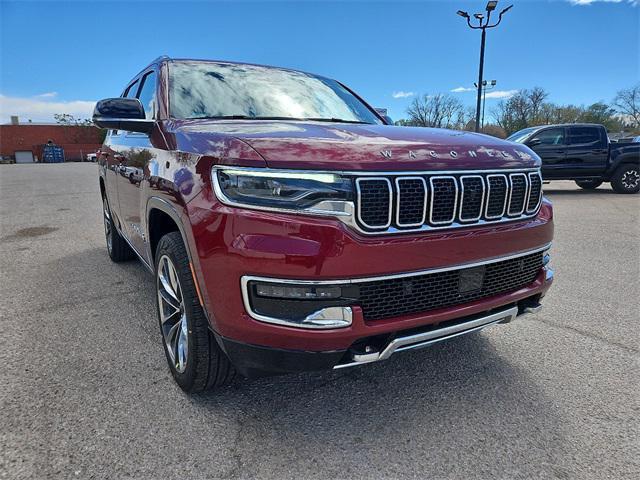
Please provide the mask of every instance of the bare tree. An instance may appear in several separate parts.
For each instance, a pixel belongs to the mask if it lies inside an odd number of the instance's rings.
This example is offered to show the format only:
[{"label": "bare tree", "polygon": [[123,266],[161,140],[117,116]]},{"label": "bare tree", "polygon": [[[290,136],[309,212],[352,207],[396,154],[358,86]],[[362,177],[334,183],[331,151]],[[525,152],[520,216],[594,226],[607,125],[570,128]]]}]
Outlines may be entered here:
[{"label": "bare tree", "polygon": [[409,117],[408,124],[415,126],[443,128],[462,128],[466,122],[464,105],[456,98],[447,94],[441,94],[429,95],[425,94],[414,99],[406,111]]},{"label": "bare tree", "polygon": [[613,101],[613,104],[617,111],[628,118],[629,118],[634,127],[640,127],[640,83],[632,87],[618,91]]}]

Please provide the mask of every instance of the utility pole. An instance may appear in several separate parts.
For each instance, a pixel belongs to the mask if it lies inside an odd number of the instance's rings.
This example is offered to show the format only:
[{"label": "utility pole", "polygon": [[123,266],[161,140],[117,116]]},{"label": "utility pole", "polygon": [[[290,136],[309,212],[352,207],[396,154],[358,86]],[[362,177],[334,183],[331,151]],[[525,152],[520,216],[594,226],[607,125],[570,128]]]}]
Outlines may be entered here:
[{"label": "utility pole", "polygon": [[466,11],[458,10],[457,14],[466,19],[469,27],[474,30],[478,29],[482,30],[481,38],[480,59],[478,80],[477,87],[477,97],[476,114],[475,131],[480,132],[480,127],[482,100],[482,92],[484,60],[486,33],[486,29],[497,27],[501,22],[503,15],[514,6],[512,5],[502,10],[499,14],[498,21],[492,25],[490,22],[491,13],[496,9],[498,1],[489,1],[486,6],[486,17],[481,13],[474,14],[473,16],[478,22],[477,26],[472,24],[470,15]]}]

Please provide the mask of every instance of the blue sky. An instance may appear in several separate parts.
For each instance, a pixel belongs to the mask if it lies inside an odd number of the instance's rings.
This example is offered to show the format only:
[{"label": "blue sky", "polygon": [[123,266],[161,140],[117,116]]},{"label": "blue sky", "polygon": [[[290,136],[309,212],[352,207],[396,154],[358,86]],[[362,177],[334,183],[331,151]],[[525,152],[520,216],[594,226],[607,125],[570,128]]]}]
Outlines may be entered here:
[{"label": "blue sky", "polygon": [[[449,92],[459,87],[470,88],[477,77],[480,34],[470,30],[456,12],[460,8],[471,13],[483,10],[486,1],[423,1],[401,2],[364,1],[234,2],[215,1],[147,2],[41,2],[0,0],[0,122],[5,123],[12,114],[36,120],[50,120],[53,112],[67,112],[88,117],[94,100],[119,94],[125,83],[144,65],[162,53],[177,57],[226,59],[284,66],[326,75],[345,82],[376,107],[387,107],[393,119],[402,118],[413,94]],[[610,101],[617,90],[634,84],[640,80],[640,10],[637,0],[542,0],[502,2],[498,6],[499,10],[515,2],[499,27],[488,32],[485,78],[499,81],[493,95],[504,97],[519,89],[541,86],[550,92],[552,102],[586,104],[601,100]],[[455,93],[465,104],[473,105],[474,92],[466,91]],[[490,97],[487,101],[488,113],[499,99]]]}]

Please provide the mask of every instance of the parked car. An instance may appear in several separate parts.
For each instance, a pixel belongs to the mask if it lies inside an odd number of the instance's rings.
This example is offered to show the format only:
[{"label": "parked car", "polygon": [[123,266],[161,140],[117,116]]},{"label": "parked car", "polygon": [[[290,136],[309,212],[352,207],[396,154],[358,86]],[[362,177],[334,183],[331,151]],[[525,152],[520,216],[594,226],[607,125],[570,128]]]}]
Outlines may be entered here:
[{"label": "parked car", "polygon": [[565,124],[563,125],[546,125],[524,129],[511,135],[507,140],[527,145],[542,158],[542,174],[545,181],[556,180],[574,180],[578,186],[584,189],[594,189],[608,181],[616,193],[638,193],[640,189],[640,143],[610,143],[605,126],[594,124]]},{"label": "parked car", "polygon": [[[339,369],[385,360],[396,352],[422,347],[536,312],[554,277],[548,262],[553,232],[553,206],[543,198],[539,157],[527,147],[480,134],[456,131],[391,126],[348,87],[332,79],[288,69],[218,61],[179,60],[162,57],[147,66],[129,82],[120,97],[98,101],[92,121],[109,132],[100,153],[99,180],[108,253],[117,263],[137,256],[155,277],[158,316],[166,357],[175,380],[185,391],[194,392],[227,384],[236,372],[248,377],[323,369]],[[118,173],[117,165],[139,164],[145,162],[142,182],[135,186]]]},{"label": "parked car", "polygon": [[90,153],[86,155],[86,161],[91,162],[96,162],[97,160],[97,154],[95,153]]}]

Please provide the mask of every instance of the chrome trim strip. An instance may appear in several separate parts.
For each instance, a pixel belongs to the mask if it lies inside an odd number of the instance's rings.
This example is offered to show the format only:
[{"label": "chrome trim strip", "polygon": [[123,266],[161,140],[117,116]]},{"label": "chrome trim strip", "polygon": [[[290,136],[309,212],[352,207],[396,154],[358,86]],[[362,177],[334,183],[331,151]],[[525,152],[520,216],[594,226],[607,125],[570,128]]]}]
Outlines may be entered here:
[{"label": "chrome trim strip", "polygon": [[[470,222],[479,220],[482,217],[485,198],[485,191],[486,193],[484,178],[480,175],[464,175],[459,177],[460,178],[461,196],[460,202],[459,213],[458,217],[461,222]],[[462,217],[462,212],[464,205],[464,180],[468,178],[479,178],[482,186],[482,190],[480,207],[478,216],[473,218],[466,218],[466,219]]]},{"label": "chrome trim strip", "polygon": [[[458,183],[455,177],[449,176],[439,175],[441,176],[431,176],[429,179],[430,192],[429,213],[429,223],[436,226],[441,225],[445,225],[449,226],[455,221],[458,203],[458,194],[459,190]],[[453,207],[451,220],[445,221],[441,221],[435,222],[433,219],[433,209],[435,190],[433,185],[433,181],[438,179],[452,179],[455,189],[454,203]]]},{"label": "chrome trim strip", "polygon": [[228,169],[261,172],[279,172],[292,174],[299,173],[304,173],[340,175],[359,177],[380,176],[403,176],[428,175],[476,174],[501,173],[538,171],[541,167],[531,167],[507,169],[484,169],[462,170],[428,170],[406,171],[369,171],[347,170],[318,170],[308,169],[304,170],[298,169],[280,169],[257,167],[244,167],[229,165],[214,165],[212,169]]},{"label": "chrome trim strip", "polygon": [[[424,224],[426,219],[426,214],[427,200],[428,190],[426,182],[423,177],[415,176],[405,176],[403,177],[396,177],[395,180],[397,194],[396,209],[396,225],[400,227],[411,227],[420,226]],[[400,204],[401,200],[400,189],[400,182],[404,180],[419,180],[422,182],[424,190],[423,212],[421,221],[416,223],[406,224],[400,223]]]},{"label": "chrome trim strip", "polygon": [[354,355],[354,361],[346,364],[338,364],[332,368],[338,369],[380,361],[387,359],[397,352],[421,348],[462,335],[477,331],[486,327],[500,323],[506,323],[510,322],[516,318],[518,313],[518,307],[516,306],[504,310],[451,326],[416,334],[397,337],[393,340],[380,352],[376,355],[372,353],[365,356],[358,356]]},{"label": "chrome trim strip", "polygon": [[542,177],[540,172],[528,172],[529,182],[529,195],[531,195],[532,181],[531,182],[532,177],[537,176],[540,182],[540,189],[537,202],[534,208],[530,210],[528,207],[529,203],[529,198],[527,199],[526,210],[525,210],[527,214],[531,214],[539,209],[542,201],[543,192],[542,185],[543,187]]},{"label": "chrome trim strip", "polygon": [[[526,203],[528,200],[528,190],[529,192],[528,186],[527,175],[524,173],[513,173],[509,175],[509,183],[510,187],[508,207],[507,211],[507,215],[511,216],[512,215],[522,215],[526,207]],[[511,203],[513,191],[513,178],[520,176],[524,177],[525,185],[525,196],[524,194],[522,209],[517,212],[511,212]]]},{"label": "chrome trim strip", "polygon": [[[365,178],[358,178],[356,179],[357,213],[358,220],[361,224],[370,229],[385,229],[389,227],[392,221],[393,199],[392,185],[389,179],[385,177],[369,177]],[[383,181],[387,184],[389,196],[389,202],[388,219],[386,225],[372,226],[366,223],[362,218],[361,211],[362,213],[362,207],[360,183],[368,181]]]},{"label": "chrome trim strip", "polygon": [[[507,199],[509,196],[509,182],[506,175],[500,174],[493,174],[491,175],[487,175],[487,200],[485,203],[485,210],[484,214],[485,218],[490,219],[494,219],[503,218],[505,214],[507,206]],[[500,177],[504,179],[505,188],[505,192],[503,205],[503,209],[500,215],[492,216],[488,216],[488,210],[491,192],[490,181],[490,177]]]},{"label": "chrome trim strip", "polygon": [[344,285],[364,283],[402,278],[406,278],[431,274],[439,273],[448,271],[474,267],[504,261],[548,250],[551,246],[551,242],[543,246],[533,249],[505,256],[497,257],[480,261],[445,267],[435,268],[395,274],[381,275],[377,276],[346,279],[322,280],[287,279],[268,277],[248,275],[243,276],[241,282],[243,286],[243,295],[249,294],[244,287],[249,281],[260,281],[274,283],[309,285]]}]

